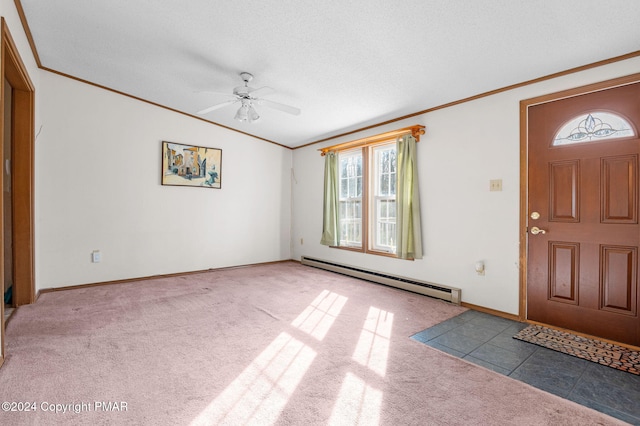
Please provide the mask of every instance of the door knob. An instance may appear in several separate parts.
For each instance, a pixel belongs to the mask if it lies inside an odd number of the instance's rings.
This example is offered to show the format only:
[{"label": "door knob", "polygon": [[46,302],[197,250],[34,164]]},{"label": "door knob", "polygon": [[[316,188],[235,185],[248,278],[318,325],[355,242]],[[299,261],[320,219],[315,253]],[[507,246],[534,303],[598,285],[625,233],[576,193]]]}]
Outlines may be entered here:
[{"label": "door knob", "polygon": [[540,229],[540,228],[533,226],[530,231],[532,235],[542,234],[546,234],[546,232],[544,229]]}]

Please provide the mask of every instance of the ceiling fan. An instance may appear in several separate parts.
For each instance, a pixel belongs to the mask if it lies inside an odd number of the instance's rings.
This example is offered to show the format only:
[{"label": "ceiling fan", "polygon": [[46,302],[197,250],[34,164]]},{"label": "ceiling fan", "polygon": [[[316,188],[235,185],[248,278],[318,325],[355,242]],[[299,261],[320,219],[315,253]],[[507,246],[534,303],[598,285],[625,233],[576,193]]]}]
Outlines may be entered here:
[{"label": "ceiling fan", "polygon": [[[253,88],[248,86],[249,82],[253,79],[253,75],[247,72],[241,72],[240,76],[244,82],[244,86],[234,87],[232,95],[225,93],[221,93],[232,99],[216,104],[197,112],[197,114],[202,115],[223,107],[240,102],[240,107],[236,113],[235,119],[242,122],[247,121],[251,123],[259,119],[260,117],[253,105],[261,105],[275,109],[294,115],[299,115],[302,111],[298,108],[269,100],[263,98],[263,96],[268,95],[276,91],[269,87]],[[207,92],[210,93],[219,93],[221,92]]]}]

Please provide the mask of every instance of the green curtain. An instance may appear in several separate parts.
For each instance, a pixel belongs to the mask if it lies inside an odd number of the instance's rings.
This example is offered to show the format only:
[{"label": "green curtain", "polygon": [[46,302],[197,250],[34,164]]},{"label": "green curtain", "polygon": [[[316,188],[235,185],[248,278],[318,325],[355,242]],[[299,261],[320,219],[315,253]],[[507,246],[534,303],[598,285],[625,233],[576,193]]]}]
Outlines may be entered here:
[{"label": "green curtain", "polygon": [[405,259],[422,259],[422,244],[418,179],[416,147],[415,138],[411,135],[406,135],[397,139],[397,180],[396,203],[396,253],[398,257]]},{"label": "green curtain", "polygon": [[338,168],[338,163],[337,154],[333,152],[327,152],[325,156],[324,189],[323,227],[321,244],[329,246],[338,246],[339,242],[338,233],[338,225],[339,221],[338,214],[339,197]]}]

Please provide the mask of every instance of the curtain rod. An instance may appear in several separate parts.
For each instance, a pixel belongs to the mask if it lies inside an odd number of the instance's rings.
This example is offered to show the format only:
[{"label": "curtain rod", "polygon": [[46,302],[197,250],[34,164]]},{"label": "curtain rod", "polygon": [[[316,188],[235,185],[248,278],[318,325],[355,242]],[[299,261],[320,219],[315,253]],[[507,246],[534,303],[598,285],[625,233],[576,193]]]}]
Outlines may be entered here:
[{"label": "curtain rod", "polygon": [[410,133],[416,140],[416,142],[420,142],[420,136],[425,134],[425,126],[421,125],[415,125],[405,128],[399,129],[368,137],[347,142],[324,148],[318,149],[323,157],[328,152],[372,144],[399,137]]}]

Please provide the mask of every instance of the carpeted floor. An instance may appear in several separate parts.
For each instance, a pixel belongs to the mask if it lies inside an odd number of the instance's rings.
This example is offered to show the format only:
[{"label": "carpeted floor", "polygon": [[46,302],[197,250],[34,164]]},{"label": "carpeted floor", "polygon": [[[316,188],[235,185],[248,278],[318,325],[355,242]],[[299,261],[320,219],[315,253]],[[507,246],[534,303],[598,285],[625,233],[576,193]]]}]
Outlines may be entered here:
[{"label": "carpeted floor", "polygon": [[548,425],[621,424],[617,420],[451,356],[408,338],[413,334],[463,312],[463,307],[288,262],[125,284],[43,294],[35,304],[17,309],[6,331],[8,357],[0,371],[0,401],[16,402],[2,407],[19,411],[0,411],[1,425],[28,424],[112,424],[141,425],[258,424],[307,425],[311,424],[362,425],[489,424]]}]

